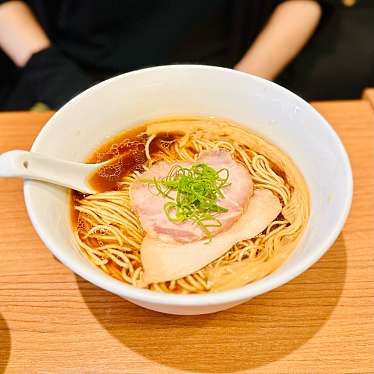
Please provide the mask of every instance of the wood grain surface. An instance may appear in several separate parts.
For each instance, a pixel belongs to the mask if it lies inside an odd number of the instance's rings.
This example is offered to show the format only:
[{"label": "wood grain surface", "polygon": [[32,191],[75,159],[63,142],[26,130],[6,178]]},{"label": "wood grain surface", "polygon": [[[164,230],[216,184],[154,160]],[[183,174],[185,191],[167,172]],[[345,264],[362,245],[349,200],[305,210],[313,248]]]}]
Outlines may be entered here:
[{"label": "wood grain surface", "polygon": [[[373,263],[373,110],[367,100],[315,103],[315,107],[329,120],[341,137],[350,155],[355,181],[355,189],[352,209],[344,230],[334,245],[321,260],[304,273],[284,286],[227,311],[205,316],[168,316],[143,309],[98,288],[76,276],[55,259],[36,235],[29,221],[24,207],[21,181],[12,179],[0,180],[0,372],[29,374],[122,373],[154,374],[191,372],[208,373],[263,373],[270,374],[293,373],[333,374],[346,373],[368,374],[374,372],[373,357]],[[28,149],[36,135],[50,114],[0,114],[0,153],[13,148]]]}]

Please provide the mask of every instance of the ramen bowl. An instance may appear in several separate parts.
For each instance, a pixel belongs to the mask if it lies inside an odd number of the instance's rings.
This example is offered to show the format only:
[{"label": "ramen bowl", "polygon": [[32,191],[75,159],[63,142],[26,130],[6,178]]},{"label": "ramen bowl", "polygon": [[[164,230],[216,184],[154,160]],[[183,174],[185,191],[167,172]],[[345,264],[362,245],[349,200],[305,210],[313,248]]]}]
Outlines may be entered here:
[{"label": "ramen bowl", "polygon": [[350,208],[352,196],[352,175],[348,157],[340,140],[332,128],[313,107],[291,92],[269,81],[243,73],[224,68],[194,65],[172,65],[145,69],[121,75],[96,85],[72,99],[51,118],[38,135],[32,147],[32,151],[68,160],[81,162],[95,149],[116,134],[145,120],[159,117],[189,115],[214,116],[234,121],[254,131],[277,146],[292,159],[304,176],[310,195],[310,218],[302,238],[289,258],[275,271],[264,278],[240,288],[214,293],[181,295],[161,293],[131,286],[111,277],[89,263],[80,251],[73,236],[68,190],[57,186],[35,181],[25,181],[24,192],[28,213],[37,232],[50,251],[64,264],[74,272],[95,285],[143,307],[164,313],[188,315],[210,313],[229,308],[278,287],[296,277],[315,263],[332,245],[342,229]]}]

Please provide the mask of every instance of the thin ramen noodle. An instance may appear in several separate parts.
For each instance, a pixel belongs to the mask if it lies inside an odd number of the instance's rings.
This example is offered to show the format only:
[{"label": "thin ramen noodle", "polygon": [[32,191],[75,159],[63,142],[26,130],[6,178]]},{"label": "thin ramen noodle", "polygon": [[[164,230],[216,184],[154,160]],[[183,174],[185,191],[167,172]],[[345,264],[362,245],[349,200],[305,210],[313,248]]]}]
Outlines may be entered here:
[{"label": "thin ramen noodle", "polygon": [[116,161],[92,180],[92,185],[104,192],[83,196],[73,191],[74,227],[74,235],[81,251],[93,265],[115,278],[136,287],[143,274],[140,249],[145,233],[137,215],[132,208],[129,192],[132,184],[141,174],[159,161],[175,162],[182,161],[194,162],[202,150],[224,150],[230,152],[233,159],[246,167],[253,181],[254,190],[268,189],[280,200],[282,207],[281,214],[262,232],[254,238],[238,242],[222,256],[198,271],[183,278],[165,282],[149,284],[148,288],[155,291],[185,294],[194,293],[215,292],[242,286],[268,275],[279,267],[291,253],[303,232],[309,216],[309,197],[303,177],[290,159],[276,147],[255,134],[236,124],[210,117],[186,117],[182,118],[168,118],[146,122],[136,131],[126,132],[95,153],[90,162],[97,162],[112,159]]}]

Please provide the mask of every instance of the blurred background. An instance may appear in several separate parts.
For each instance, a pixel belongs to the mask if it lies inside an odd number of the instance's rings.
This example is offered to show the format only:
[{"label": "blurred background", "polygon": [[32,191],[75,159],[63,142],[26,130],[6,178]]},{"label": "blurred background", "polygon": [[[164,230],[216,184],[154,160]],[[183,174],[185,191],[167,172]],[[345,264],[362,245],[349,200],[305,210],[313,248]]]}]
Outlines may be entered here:
[{"label": "blurred background", "polygon": [[307,100],[353,99],[360,97],[364,88],[374,85],[374,0],[368,0],[211,0],[207,1],[195,0],[160,0],[156,1],[142,0],[39,0],[9,1],[0,0],[0,110],[24,110],[57,109],[78,93],[103,80],[122,73],[150,66],[180,63],[195,63],[221,66],[235,69],[273,80],[298,94]]}]

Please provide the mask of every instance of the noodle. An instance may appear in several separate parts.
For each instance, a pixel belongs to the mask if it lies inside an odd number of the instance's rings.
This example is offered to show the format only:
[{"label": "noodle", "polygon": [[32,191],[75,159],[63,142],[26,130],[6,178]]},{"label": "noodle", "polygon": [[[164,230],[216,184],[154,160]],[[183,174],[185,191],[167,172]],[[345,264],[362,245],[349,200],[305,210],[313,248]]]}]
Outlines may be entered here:
[{"label": "noodle", "polygon": [[[179,160],[194,162],[202,150],[220,149],[229,151],[234,159],[246,166],[253,180],[254,189],[270,189],[280,200],[283,208],[281,214],[257,237],[237,243],[222,256],[202,269],[181,279],[149,285],[149,289],[160,292],[187,293],[200,293],[237,287],[263,277],[275,270],[287,257],[295,246],[303,231],[309,215],[308,194],[302,177],[290,160],[276,148],[255,135],[229,123],[211,118],[193,118],[184,120],[172,119],[146,123],[148,136],[145,146],[146,161],[143,166],[144,171],[160,160],[174,162]],[[145,235],[137,215],[131,210],[129,191],[132,183],[141,172],[135,171],[121,180],[119,191],[110,191],[87,196],[75,203],[74,207],[78,212],[78,222],[75,236],[81,250],[90,262],[99,267],[108,274],[129,284],[136,286],[143,273],[140,252],[141,243]],[[173,141],[167,142],[155,152],[151,152],[151,146],[158,134],[167,131],[179,134]]]}]

